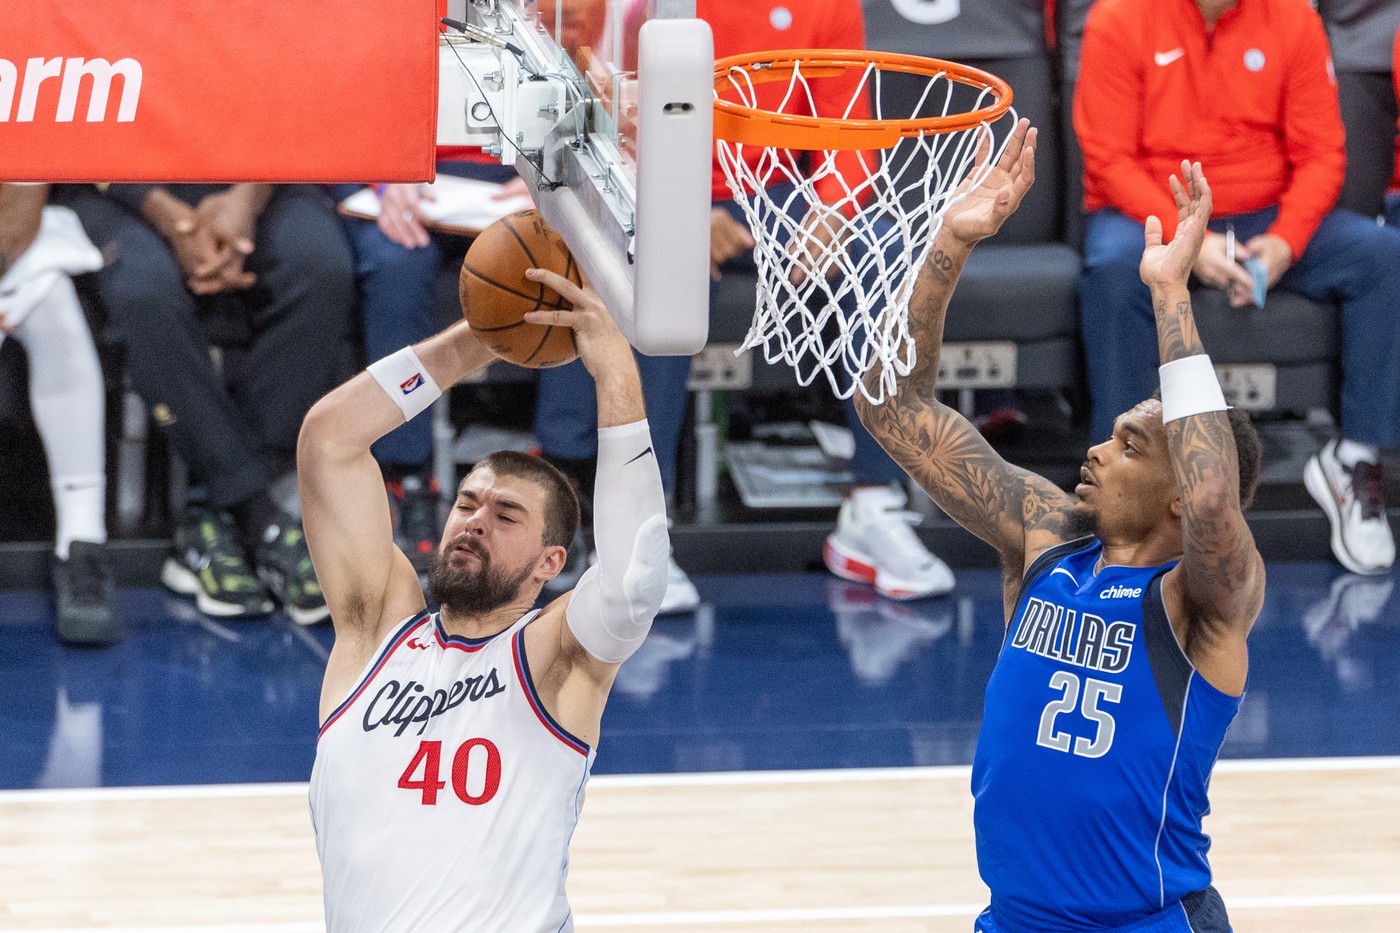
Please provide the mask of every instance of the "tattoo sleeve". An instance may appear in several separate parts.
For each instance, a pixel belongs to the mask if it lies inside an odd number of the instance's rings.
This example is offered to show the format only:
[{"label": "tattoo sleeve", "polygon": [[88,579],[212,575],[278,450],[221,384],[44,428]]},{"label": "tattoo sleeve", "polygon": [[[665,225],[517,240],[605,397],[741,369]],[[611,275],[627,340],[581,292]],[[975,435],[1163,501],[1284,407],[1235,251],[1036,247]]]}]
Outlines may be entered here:
[{"label": "tattoo sleeve", "polygon": [[[1196,610],[1194,615],[1205,624],[1251,625],[1262,598],[1263,566],[1241,510],[1239,491],[1239,470],[1233,432],[1225,411],[1189,415],[1165,425],[1171,462],[1182,505],[1183,537],[1183,576],[1186,595]],[[1204,352],[1194,322],[1189,296],[1183,288],[1178,295],[1153,295],[1161,363]]]},{"label": "tattoo sleeve", "polygon": [[1072,502],[1068,495],[1041,477],[1006,463],[961,414],[936,400],[935,390],[947,305],[970,249],[944,243],[940,236],[919,276],[910,307],[910,329],[916,339],[916,360],[913,369],[884,403],[876,406],[857,394],[856,407],[864,425],[885,449],[952,519],[997,550],[1008,575],[1019,582],[1031,534],[1050,537],[1047,544],[1057,541]]}]

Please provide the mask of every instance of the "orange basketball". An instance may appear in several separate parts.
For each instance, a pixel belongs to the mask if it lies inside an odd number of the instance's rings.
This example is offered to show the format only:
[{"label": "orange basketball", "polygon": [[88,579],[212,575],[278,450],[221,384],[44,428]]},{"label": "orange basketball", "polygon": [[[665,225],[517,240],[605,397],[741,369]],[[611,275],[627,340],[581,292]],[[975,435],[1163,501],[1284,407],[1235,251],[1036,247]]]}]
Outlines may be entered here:
[{"label": "orange basketball", "polygon": [[465,316],[473,331],[494,354],[514,364],[532,368],[554,367],[570,362],[579,356],[571,327],[535,324],[524,321],[524,314],[537,310],[568,310],[573,306],[558,293],[525,277],[526,268],[541,268],[551,270],[579,284],[579,269],[562,238],[544,222],[536,209],[522,210],[499,220],[478,235],[465,256],[459,279],[459,295]]}]

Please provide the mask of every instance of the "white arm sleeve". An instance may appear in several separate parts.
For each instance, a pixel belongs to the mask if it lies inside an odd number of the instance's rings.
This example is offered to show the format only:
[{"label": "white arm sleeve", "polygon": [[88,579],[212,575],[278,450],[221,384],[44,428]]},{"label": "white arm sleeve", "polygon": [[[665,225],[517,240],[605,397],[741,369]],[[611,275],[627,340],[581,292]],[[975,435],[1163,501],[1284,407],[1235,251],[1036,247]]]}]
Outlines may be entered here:
[{"label": "white arm sleeve", "polygon": [[599,561],[580,578],[565,612],[568,626],[584,649],[600,661],[617,664],[627,659],[643,642],[666,590],[670,549],[665,510],[665,498],[647,421],[599,429],[594,502],[594,537]]}]

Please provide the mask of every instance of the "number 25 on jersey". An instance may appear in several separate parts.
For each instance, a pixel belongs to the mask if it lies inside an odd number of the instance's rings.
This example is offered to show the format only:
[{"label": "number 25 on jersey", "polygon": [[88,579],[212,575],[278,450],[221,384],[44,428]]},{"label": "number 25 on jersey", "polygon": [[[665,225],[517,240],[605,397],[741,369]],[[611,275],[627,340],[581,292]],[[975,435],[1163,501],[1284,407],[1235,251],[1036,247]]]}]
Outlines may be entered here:
[{"label": "number 25 on jersey", "polygon": [[[1112,746],[1116,723],[1109,712],[1100,708],[1100,703],[1119,703],[1122,695],[1122,684],[1090,678],[1084,680],[1081,701],[1080,678],[1073,673],[1064,670],[1055,672],[1050,681],[1050,689],[1063,691],[1061,697],[1050,702],[1045,708],[1041,716],[1037,740],[1037,745],[1088,758],[1098,758],[1106,754]],[[1056,722],[1060,715],[1072,712],[1078,706],[1084,718],[1097,724],[1098,730],[1092,741],[1084,736],[1074,737],[1058,728]]]}]

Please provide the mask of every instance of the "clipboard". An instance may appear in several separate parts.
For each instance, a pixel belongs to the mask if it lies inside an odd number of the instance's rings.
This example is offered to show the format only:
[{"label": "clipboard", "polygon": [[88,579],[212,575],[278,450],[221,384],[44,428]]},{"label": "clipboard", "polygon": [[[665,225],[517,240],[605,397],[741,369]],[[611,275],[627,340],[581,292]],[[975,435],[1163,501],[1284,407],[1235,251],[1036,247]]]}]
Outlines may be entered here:
[{"label": "clipboard", "polygon": [[[533,201],[527,193],[498,200],[495,196],[504,188],[501,184],[439,173],[436,180],[427,186],[435,195],[435,200],[424,199],[421,203],[426,228],[430,231],[464,236],[475,236],[502,217],[533,206]],[[337,209],[341,215],[368,220],[378,220],[382,203],[373,188],[363,188],[341,201]]]}]

